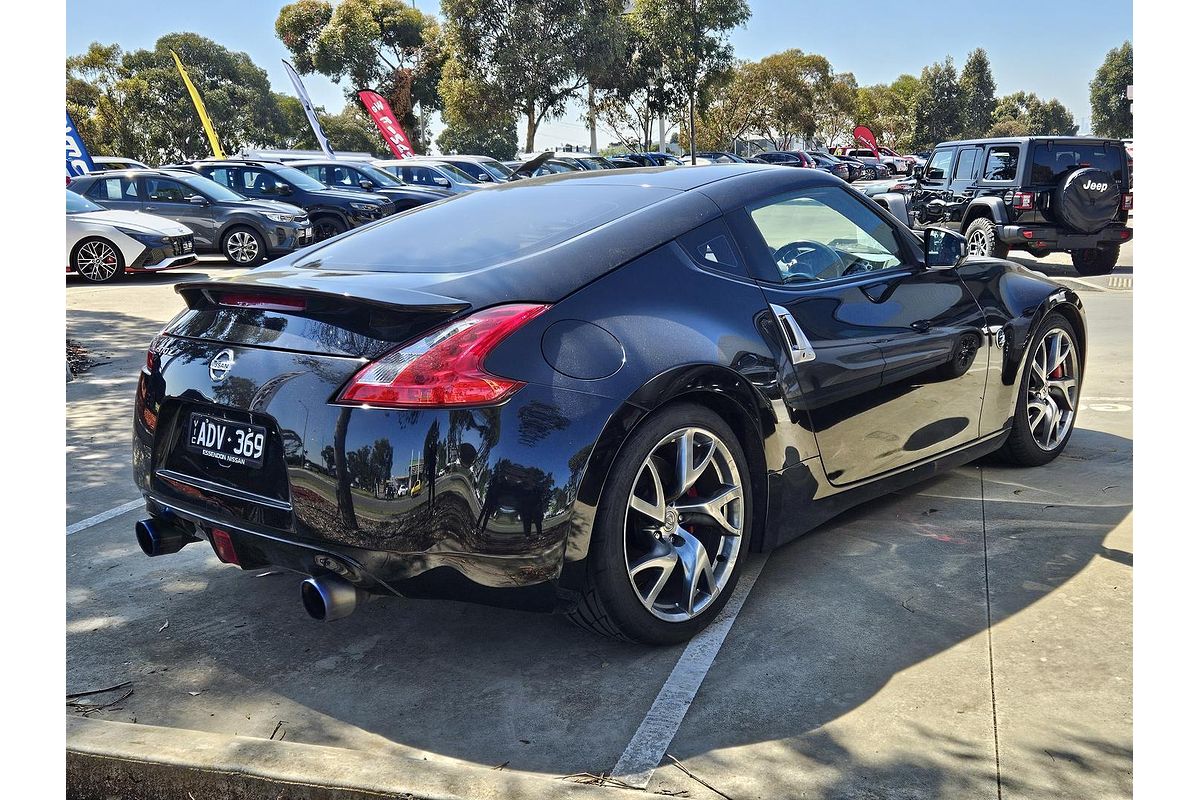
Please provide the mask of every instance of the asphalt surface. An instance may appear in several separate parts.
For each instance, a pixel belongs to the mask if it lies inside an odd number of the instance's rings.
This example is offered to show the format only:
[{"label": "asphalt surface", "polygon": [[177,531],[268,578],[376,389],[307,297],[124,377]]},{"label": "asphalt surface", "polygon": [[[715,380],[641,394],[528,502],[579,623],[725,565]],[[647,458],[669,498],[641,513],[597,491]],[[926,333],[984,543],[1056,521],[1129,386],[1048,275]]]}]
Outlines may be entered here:
[{"label": "asphalt surface", "polygon": [[[1055,258],[1024,261],[1080,291],[1087,308],[1090,348],[1077,429],[1063,456],[1047,467],[1022,471],[985,460],[863,506],[770,554],[667,750],[687,770],[731,798],[1119,798],[1132,794],[1132,335],[1132,288],[1111,289],[1109,278],[1079,280]],[[143,557],[132,536],[133,509],[93,524],[88,521],[137,499],[129,468],[130,417],[138,367],[150,338],[182,307],[171,285],[196,273],[235,274],[237,270],[210,260],[198,268],[98,287],[67,279],[68,332],[101,362],[67,386],[67,519],[67,651],[68,693],[130,682],[131,696],[89,718],[335,747],[555,777],[610,771],[626,750],[685,648],[654,649],[609,642],[572,627],[564,619],[448,602],[377,600],[346,620],[322,625],[304,616],[296,575],[229,568],[201,545],[156,560]],[[666,759],[649,780],[650,791],[688,792],[690,798],[721,797]],[[1132,245],[1127,245],[1117,274],[1132,286]]]}]

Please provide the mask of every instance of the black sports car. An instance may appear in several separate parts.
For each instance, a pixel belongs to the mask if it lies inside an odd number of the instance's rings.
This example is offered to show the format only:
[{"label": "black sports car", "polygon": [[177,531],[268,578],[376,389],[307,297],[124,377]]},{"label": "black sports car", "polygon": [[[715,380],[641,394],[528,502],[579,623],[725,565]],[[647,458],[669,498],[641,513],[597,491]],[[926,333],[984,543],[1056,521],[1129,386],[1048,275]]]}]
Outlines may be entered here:
[{"label": "black sports car", "polygon": [[234,279],[179,285],[186,307],[151,344],[137,390],[132,462],[150,514],[136,526],[147,555],[171,554],[192,541],[208,540],[221,560],[249,570],[276,565],[301,572],[303,605],[318,620],[345,616],[365,593],[437,596],[560,611],[595,631],[647,642],[681,641],[704,627],[727,601],[750,552],[777,547],[852,505],[997,450],[1021,465],[1046,464],[1062,450],[1071,434],[1084,366],[1085,328],[1080,298],[1038,274],[999,259],[968,258],[958,234],[930,229],[923,242],[875,203],[825,172],[735,164],[566,173],[501,185],[370,224]]}]

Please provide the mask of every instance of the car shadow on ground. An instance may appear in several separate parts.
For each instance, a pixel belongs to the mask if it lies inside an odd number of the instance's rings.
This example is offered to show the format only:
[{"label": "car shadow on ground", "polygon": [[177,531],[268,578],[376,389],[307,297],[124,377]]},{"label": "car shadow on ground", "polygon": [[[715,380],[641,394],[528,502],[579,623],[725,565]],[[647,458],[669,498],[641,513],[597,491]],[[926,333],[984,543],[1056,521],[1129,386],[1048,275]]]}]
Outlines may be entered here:
[{"label": "car shadow on ground", "polygon": [[[144,559],[130,536],[68,567],[79,591],[68,596],[68,673],[73,686],[134,679],[137,691],[124,705],[139,722],[265,736],[283,719],[290,741],[437,754],[484,765],[561,775],[609,770],[641,721],[682,649],[614,643],[573,628],[562,618],[447,602],[380,599],[335,624],[313,623],[300,611],[298,577],[282,573],[260,578],[219,564],[204,544],[163,559]],[[920,782],[952,798],[960,782],[995,769],[986,749],[962,748],[961,771],[923,762],[848,764],[845,745],[823,727],[874,697],[895,676],[987,630],[979,469],[973,465],[861,506],[773,553],[688,719],[707,732],[678,739],[674,756],[717,755],[740,745],[773,743],[780,759],[801,755],[855,779],[854,786],[889,786],[894,772],[925,773]],[[1105,433],[1079,429],[1059,462],[1036,470],[1010,470],[984,465],[990,491],[1013,493],[1014,503],[988,503],[988,572],[993,576],[992,625],[1020,612],[1055,591],[1098,558],[1114,558],[1103,540],[1131,512],[1130,500],[1103,496],[1073,476],[1085,464],[1127,490],[1131,441]],[[1073,768],[1083,770],[1111,744],[1072,740],[1070,731],[1045,746]],[[955,752],[950,734],[897,722],[931,747]],[[860,797],[834,775],[825,797]],[[738,712],[718,714],[708,726],[704,717],[715,704]],[[101,590],[87,578],[113,571]],[[752,769],[760,775],[771,763],[756,760]]]},{"label": "car shadow on ground", "polygon": [[[1071,264],[1060,264],[1037,259],[1026,255],[1010,254],[1005,258],[1033,270],[1041,272],[1051,277],[1060,277],[1077,278],[1081,277]],[[1133,266],[1125,266],[1117,265],[1110,274],[1115,275],[1133,275]],[[1108,276],[1097,276],[1105,279]]]}]

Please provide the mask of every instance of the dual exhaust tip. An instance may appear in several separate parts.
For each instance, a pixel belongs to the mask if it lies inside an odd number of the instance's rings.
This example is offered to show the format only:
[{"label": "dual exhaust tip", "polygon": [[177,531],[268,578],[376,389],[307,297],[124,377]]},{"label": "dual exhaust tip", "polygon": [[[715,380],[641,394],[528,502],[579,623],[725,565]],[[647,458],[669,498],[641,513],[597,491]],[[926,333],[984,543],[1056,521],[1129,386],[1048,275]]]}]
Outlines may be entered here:
[{"label": "dual exhaust tip", "polygon": [[[301,585],[301,598],[305,611],[314,619],[321,621],[331,621],[349,616],[366,597],[366,593],[345,579],[333,574],[308,577]],[[138,521],[135,525],[135,535],[139,545],[145,555],[152,557],[176,553],[189,543],[200,541],[192,524],[166,517],[152,517]]]}]

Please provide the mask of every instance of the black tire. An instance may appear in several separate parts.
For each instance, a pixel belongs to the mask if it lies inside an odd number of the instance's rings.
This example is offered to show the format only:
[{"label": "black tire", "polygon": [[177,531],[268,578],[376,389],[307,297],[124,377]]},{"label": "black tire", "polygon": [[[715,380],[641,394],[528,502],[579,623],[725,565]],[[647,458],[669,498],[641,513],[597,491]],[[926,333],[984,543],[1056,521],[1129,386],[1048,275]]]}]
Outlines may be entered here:
[{"label": "black tire", "polygon": [[[998,240],[997,227],[991,220],[985,217],[979,217],[971,222],[964,233],[967,240],[967,255],[981,256],[997,258],[1006,258],[1009,253],[1009,247]],[[977,250],[973,249],[973,244]]]},{"label": "black tire", "polygon": [[324,214],[311,219],[314,231],[314,242],[320,242],[342,233],[348,230],[348,226],[339,217],[329,214]]},{"label": "black tire", "polygon": [[1117,247],[1099,247],[1071,251],[1072,262],[1079,276],[1093,276],[1109,274],[1114,270],[1119,254],[1119,246]]},{"label": "black tire", "polygon": [[[997,454],[1001,459],[1015,465],[1028,467],[1044,465],[1055,459],[1065,447],[1070,438],[1077,420],[1077,412],[1073,413],[1068,429],[1054,448],[1046,449],[1036,442],[1029,423],[1029,387],[1033,374],[1034,352],[1038,345],[1052,330],[1058,329],[1066,332],[1078,359],[1080,353],[1077,334],[1072,324],[1059,313],[1050,313],[1030,338],[1030,351],[1027,355],[1014,414],[1012,427],[1004,444]],[[1079,395],[1077,383],[1075,402],[1077,408]],[[1082,373],[1082,361],[1080,359],[1078,380]]]},{"label": "black tire", "polygon": [[[595,516],[581,601],[566,614],[570,620],[589,631],[608,637],[650,644],[672,644],[688,640],[710,623],[732,595],[748,555],[754,514],[749,468],[739,442],[727,423],[711,409],[691,403],[678,403],[656,412],[636,428],[615,458]],[[663,438],[683,427],[702,428],[721,440],[732,457],[742,478],[743,500],[742,531],[733,568],[724,586],[703,611],[686,621],[670,622],[652,615],[635,593],[626,564],[625,541],[629,499],[642,464]]]},{"label": "black tire", "polygon": [[221,249],[224,256],[229,262],[238,266],[248,267],[262,263],[266,260],[267,250],[264,240],[258,232],[247,226],[238,226],[227,231],[222,238]]},{"label": "black tire", "polygon": [[78,243],[71,254],[71,268],[84,279],[93,283],[109,283],[124,278],[126,265],[120,249],[110,241],[99,237],[92,237]]}]

